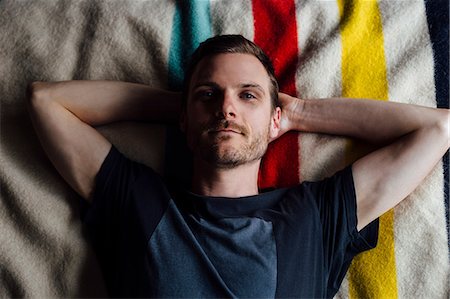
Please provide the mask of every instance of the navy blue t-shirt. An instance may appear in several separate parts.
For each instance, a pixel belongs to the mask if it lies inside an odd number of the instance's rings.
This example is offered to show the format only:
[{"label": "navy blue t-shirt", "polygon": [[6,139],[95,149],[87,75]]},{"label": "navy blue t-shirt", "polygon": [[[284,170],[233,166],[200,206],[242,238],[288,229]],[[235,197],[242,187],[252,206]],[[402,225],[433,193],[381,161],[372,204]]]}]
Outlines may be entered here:
[{"label": "navy blue t-shirt", "polygon": [[150,168],[128,159],[112,147],[98,174],[93,202],[84,218],[104,274],[109,294],[114,297],[236,297],[261,298],[284,297],[313,298],[334,297],[353,257],[360,252],[374,247],[377,241],[378,227],[377,220],[365,227],[361,232],[357,232],[356,203],[351,166],[320,182],[305,182],[293,188],[280,189],[253,196],[237,198],[208,197],[196,195],[186,191],[170,192],[160,177]]}]

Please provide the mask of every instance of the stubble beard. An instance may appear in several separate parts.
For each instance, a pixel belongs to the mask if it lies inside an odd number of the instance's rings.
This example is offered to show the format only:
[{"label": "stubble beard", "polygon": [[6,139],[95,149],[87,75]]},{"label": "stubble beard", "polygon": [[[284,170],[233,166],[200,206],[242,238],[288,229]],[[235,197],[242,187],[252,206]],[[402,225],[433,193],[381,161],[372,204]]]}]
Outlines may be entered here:
[{"label": "stubble beard", "polygon": [[206,150],[205,157],[207,161],[216,165],[220,168],[225,169],[229,169],[237,167],[242,165],[251,163],[257,161],[262,158],[266,151],[268,142],[267,134],[261,133],[245,143],[238,147],[234,147],[230,146],[225,147],[219,143],[215,143],[213,146]]},{"label": "stubble beard", "polygon": [[[215,136],[212,141],[207,138],[205,139],[197,140],[194,152],[198,153],[201,158],[210,164],[223,169],[231,169],[242,165],[251,163],[260,160],[266,152],[269,141],[269,127],[267,129],[252,137],[248,133],[242,136]],[[243,138],[245,141],[236,146],[222,144],[231,138]]]}]

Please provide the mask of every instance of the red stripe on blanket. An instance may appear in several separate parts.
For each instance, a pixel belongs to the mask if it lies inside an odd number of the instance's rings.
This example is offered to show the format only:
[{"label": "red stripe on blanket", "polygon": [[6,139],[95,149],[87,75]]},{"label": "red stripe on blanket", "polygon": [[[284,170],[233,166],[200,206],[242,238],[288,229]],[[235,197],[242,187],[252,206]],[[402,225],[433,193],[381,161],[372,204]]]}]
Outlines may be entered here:
[{"label": "red stripe on blanket", "polygon": [[[285,0],[281,1],[273,0],[253,0],[252,3],[253,10],[255,31],[254,36],[254,42],[260,46],[268,55],[272,60],[274,65],[276,76],[280,85],[280,90],[291,95],[296,95],[295,80],[295,74],[298,63],[298,54],[297,27],[295,9],[295,4],[293,0]],[[291,132],[286,134],[271,144],[262,162],[259,177],[259,185],[261,189],[276,187],[286,187],[298,184],[300,178],[299,171],[299,148],[298,133]]]}]

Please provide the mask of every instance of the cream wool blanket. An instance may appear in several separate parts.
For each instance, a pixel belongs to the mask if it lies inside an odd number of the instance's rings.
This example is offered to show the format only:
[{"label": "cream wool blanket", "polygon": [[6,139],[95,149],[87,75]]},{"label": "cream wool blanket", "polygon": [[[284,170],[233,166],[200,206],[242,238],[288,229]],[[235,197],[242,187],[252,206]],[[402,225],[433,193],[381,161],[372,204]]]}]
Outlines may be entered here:
[{"label": "cream wool blanket", "polygon": [[[30,82],[87,79],[119,80],[143,83],[162,88],[178,88],[185,58],[200,41],[212,35],[230,33],[241,34],[259,43],[273,57],[282,90],[304,98],[345,97],[362,97],[432,106],[448,106],[448,84],[446,91],[441,79],[448,79],[448,10],[448,1],[435,1],[433,5],[422,1],[338,1],[274,0],[235,1],[95,0],[2,0],[0,4],[0,91],[1,103],[0,184],[0,297],[105,297],[106,292],[96,258],[84,234],[80,216],[79,198],[61,178],[46,157],[33,130],[26,108],[26,87]],[[376,249],[359,257],[354,261],[337,297],[349,298],[449,298],[449,250],[446,212],[448,164],[443,160],[409,198],[381,218],[379,245]],[[271,187],[304,180],[316,180],[332,174],[365,152],[354,142],[341,138],[311,134],[294,134],[271,149],[261,173],[261,183]],[[164,175],[168,148],[173,147],[168,131],[163,125],[127,122],[114,124],[99,128],[124,154],[151,166]],[[447,29],[438,27],[446,22]],[[446,45],[447,53],[441,54]]]}]

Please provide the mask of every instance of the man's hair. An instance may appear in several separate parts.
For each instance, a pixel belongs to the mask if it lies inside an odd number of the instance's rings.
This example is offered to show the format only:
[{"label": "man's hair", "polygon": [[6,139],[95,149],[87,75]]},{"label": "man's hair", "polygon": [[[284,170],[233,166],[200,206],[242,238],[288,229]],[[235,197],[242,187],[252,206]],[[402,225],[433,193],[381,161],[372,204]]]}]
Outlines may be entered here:
[{"label": "man's hair", "polygon": [[278,94],[279,90],[278,84],[274,72],[274,68],[271,61],[261,48],[241,35],[220,35],[208,39],[201,43],[192,55],[184,80],[183,93],[183,107],[186,107],[188,97],[191,78],[196,67],[203,58],[219,54],[230,53],[250,54],[256,57],[262,64],[266,70],[270,80],[270,95],[273,109],[279,106]]}]

